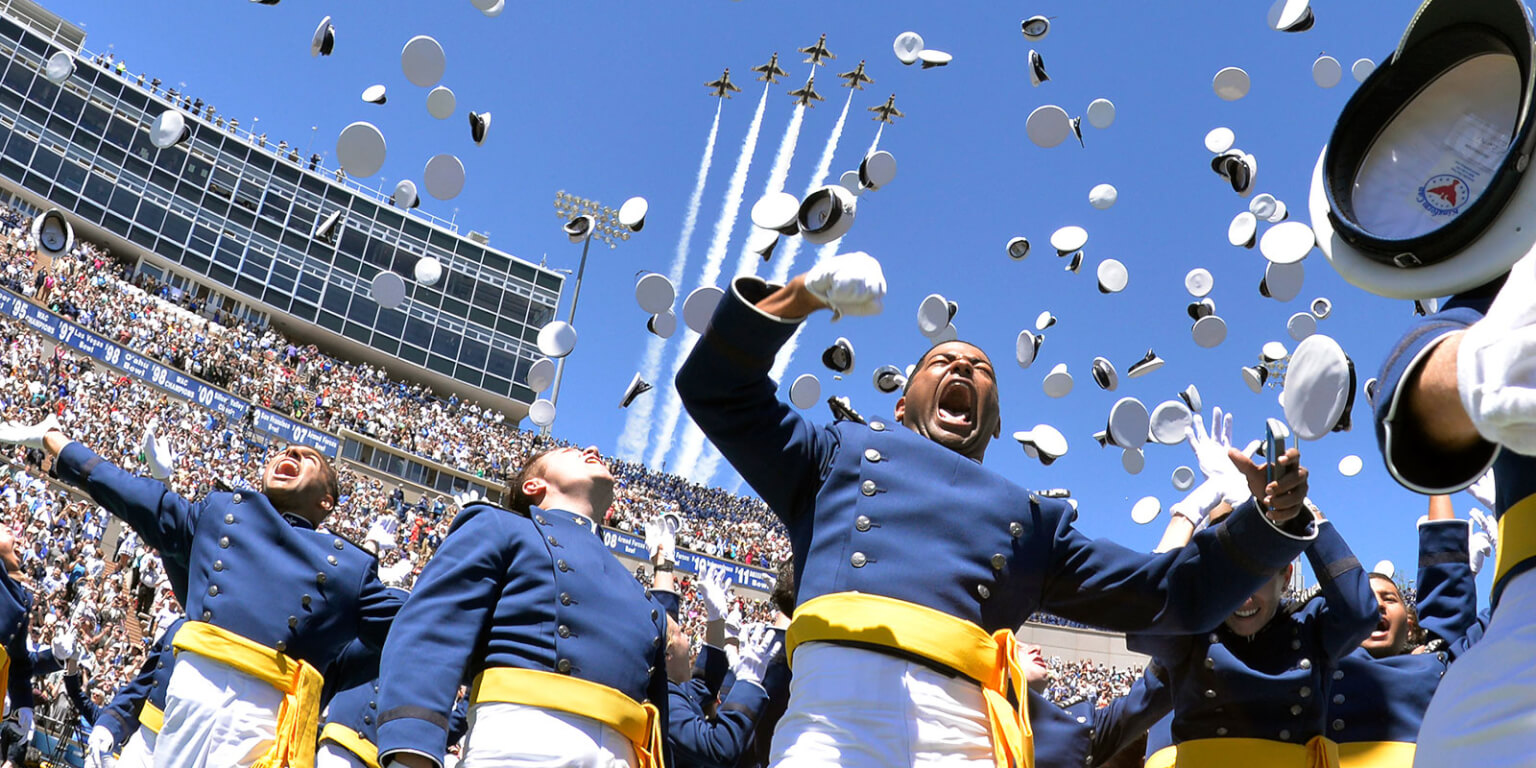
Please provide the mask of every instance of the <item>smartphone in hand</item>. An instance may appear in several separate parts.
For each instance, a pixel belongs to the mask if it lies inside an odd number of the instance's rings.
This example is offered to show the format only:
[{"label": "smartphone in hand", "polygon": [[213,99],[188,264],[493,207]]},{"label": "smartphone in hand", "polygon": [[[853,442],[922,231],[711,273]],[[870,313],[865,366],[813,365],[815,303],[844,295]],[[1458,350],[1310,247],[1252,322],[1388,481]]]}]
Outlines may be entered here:
[{"label": "smartphone in hand", "polygon": [[1275,418],[1268,418],[1266,424],[1265,448],[1266,466],[1266,483],[1273,483],[1280,475],[1277,462],[1288,451],[1287,442],[1290,435],[1289,429],[1285,423]]}]

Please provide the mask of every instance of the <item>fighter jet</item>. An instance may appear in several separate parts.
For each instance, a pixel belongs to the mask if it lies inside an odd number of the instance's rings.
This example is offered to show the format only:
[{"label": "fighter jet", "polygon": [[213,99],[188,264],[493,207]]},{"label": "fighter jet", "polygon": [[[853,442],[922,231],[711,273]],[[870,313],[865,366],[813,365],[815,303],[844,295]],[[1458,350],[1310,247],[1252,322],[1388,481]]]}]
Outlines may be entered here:
[{"label": "fighter jet", "polygon": [[732,83],[729,76],[729,69],[727,68],[720,79],[710,82],[705,83],[705,87],[713,89],[713,95],[717,98],[731,98],[730,94],[733,92],[740,92],[741,89]]},{"label": "fighter jet", "polygon": [[800,53],[808,54],[808,58],[803,61],[817,65],[824,65],[823,59],[834,59],[837,57],[827,49],[825,45],[826,34],[822,34],[817,43],[812,46],[798,49]]},{"label": "fighter jet", "polygon": [[894,103],[895,94],[892,94],[885,104],[868,108],[870,111],[878,113],[873,119],[874,120],[890,124],[894,124],[894,119],[904,117],[904,113],[895,108]]},{"label": "fighter jet", "polygon": [[874,80],[864,73],[865,61],[861,60],[855,70],[839,74],[838,77],[845,80],[843,87],[851,88],[862,90],[864,83],[873,84]]},{"label": "fighter jet", "polygon": [[756,78],[760,81],[766,81],[771,84],[776,83],[778,78],[787,77],[788,73],[777,65],[777,60],[778,54],[776,51],[771,57],[769,62],[763,65],[752,67],[751,71],[761,73],[761,77]]},{"label": "fighter jet", "polygon": [[801,89],[790,91],[788,95],[796,98],[796,103],[803,106],[813,107],[815,106],[809,103],[813,100],[818,101],[824,101],[823,97],[818,94],[814,89],[814,75],[812,75]]}]

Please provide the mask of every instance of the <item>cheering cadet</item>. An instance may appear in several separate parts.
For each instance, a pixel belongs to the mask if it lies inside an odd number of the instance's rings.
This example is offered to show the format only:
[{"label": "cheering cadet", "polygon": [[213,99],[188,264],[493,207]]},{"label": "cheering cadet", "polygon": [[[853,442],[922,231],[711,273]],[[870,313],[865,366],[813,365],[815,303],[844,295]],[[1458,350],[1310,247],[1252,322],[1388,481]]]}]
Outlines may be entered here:
[{"label": "cheering cadet", "polygon": [[689,640],[676,621],[669,621],[669,636],[667,656],[670,716],[668,738],[677,768],[728,768],[734,766],[748,747],[756,724],[769,698],[767,679],[785,665],[776,659],[782,650],[782,640],[778,633],[766,624],[750,628],[740,647],[740,658],[734,670],[735,679],[725,700],[721,702],[714,717],[706,716],[706,700],[687,687],[693,676],[693,667],[689,660]]},{"label": "cheering cadet", "polygon": [[542,764],[655,768],[663,764],[662,743],[667,727],[665,712],[656,708],[667,701],[665,605],[645,593],[628,569],[606,548],[595,524],[612,503],[614,479],[595,449],[559,448],[532,456],[508,488],[510,511],[484,502],[467,505],[419,578],[392,631],[382,657],[378,744],[382,765],[441,766],[455,693],[461,681],[470,683],[471,725],[462,755],[466,767]]},{"label": "cheering cadet", "polygon": [[1096,696],[1086,696],[1060,707],[1044,696],[1049,674],[1040,645],[1020,644],[1018,649],[1029,689],[1029,718],[1035,734],[1035,768],[1081,768],[1101,765],[1131,744],[1138,742],[1152,724],[1172,710],[1172,700],[1167,687],[1166,672],[1155,663],[1149,664],[1127,693],[1100,707]]},{"label": "cheering cadet", "polygon": [[172,641],[179,653],[167,688],[163,727],[156,740],[157,766],[311,765],[314,757],[323,677],[321,673],[354,637],[378,647],[400,603],[377,580],[375,558],[335,535],[315,528],[332,512],[340,495],[336,473],[324,455],[308,446],[291,446],[275,455],[263,469],[261,492],[212,493],[199,502],[186,501],[157,480],[132,476],[64,435],[52,418],[34,426],[10,424],[0,428],[0,441],[45,450],[54,457],[53,469],[61,479],[86,491],[97,503],[129,524],[148,545],[160,550],[177,595],[185,597],[189,619]]},{"label": "cheering cadet", "polygon": [[831,308],[835,315],[878,313],[886,288],[879,264],[865,253],[832,257],[782,288],[751,277],[736,280],[676,379],[677,390],[698,426],[788,527],[797,563],[797,602],[787,641],[796,684],[773,740],[774,764],[855,766],[984,763],[1026,765],[1032,752],[1026,713],[1009,702],[1024,686],[1011,631],[1037,609],[1114,629],[1186,633],[1209,630],[1304,547],[1312,536],[1308,516],[1299,514],[1307,483],[1294,452],[1280,459],[1284,481],[1266,486],[1263,471],[1242,458],[1265,512],[1245,495],[1227,524],[1196,536],[1194,546],[1162,555],[1145,555],[1083,536],[1073,528],[1070,505],[1029,493],[979,465],[988,444],[1000,431],[996,384],[990,361],[980,349],[962,342],[943,343],[924,353],[895,408],[895,422],[846,420],[818,428],[776,397],[769,373],[778,350],[812,311]]},{"label": "cheering cadet", "polygon": [[0,591],[0,681],[8,695],[9,711],[15,714],[17,728],[26,739],[30,739],[33,727],[33,698],[31,681],[34,673],[33,655],[28,652],[29,616],[33,599],[29,590],[24,584],[26,577],[22,569],[14,535],[9,528],[0,525]]},{"label": "cheering cadet", "polygon": [[[327,673],[327,701],[315,764],[316,768],[379,768],[377,744],[379,676],[380,651],[355,641],[343,651],[340,659]],[[461,698],[453,709],[446,741],[450,744],[456,743],[467,731],[467,708]]]}]

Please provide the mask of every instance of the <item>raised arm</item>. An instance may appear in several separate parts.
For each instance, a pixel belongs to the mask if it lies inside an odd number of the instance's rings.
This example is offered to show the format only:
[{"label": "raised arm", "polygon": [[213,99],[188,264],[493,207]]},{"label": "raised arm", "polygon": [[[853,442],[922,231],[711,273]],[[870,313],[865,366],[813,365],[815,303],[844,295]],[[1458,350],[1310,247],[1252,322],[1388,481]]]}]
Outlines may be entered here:
[{"label": "raised arm", "polygon": [[[47,433],[45,441],[46,450],[55,457],[54,471],[62,481],[80,488],[90,495],[95,502],[131,526],[148,545],[161,551],[170,560],[184,560],[191,547],[192,537],[203,505],[189,502],[169,489],[164,483],[150,478],[134,476],[106,461],[82,444],[68,439],[61,431],[55,429]],[[173,585],[181,596],[185,594],[185,584]]]},{"label": "raised arm", "polygon": [[[1419,545],[1417,587],[1418,592],[1417,609],[1419,626],[1432,636],[1451,645],[1465,635],[1477,620],[1477,592],[1474,572],[1471,567],[1469,548],[1470,525],[1468,521],[1455,519],[1436,519],[1432,512],[1431,519],[1418,524]],[[1450,502],[1448,497],[1436,497],[1444,500],[1447,507]]]},{"label": "raised arm", "polygon": [[1319,642],[1331,659],[1338,659],[1359,646],[1376,626],[1380,608],[1368,576],[1332,521],[1319,520],[1317,538],[1306,551],[1307,558],[1320,587],[1324,598],[1310,614]]},{"label": "raised arm", "polygon": [[1095,709],[1089,765],[1102,765],[1129,744],[1135,742],[1163,717],[1173,711],[1173,698],[1166,669],[1154,661],[1149,663],[1125,696],[1115,698],[1106,706]]}]

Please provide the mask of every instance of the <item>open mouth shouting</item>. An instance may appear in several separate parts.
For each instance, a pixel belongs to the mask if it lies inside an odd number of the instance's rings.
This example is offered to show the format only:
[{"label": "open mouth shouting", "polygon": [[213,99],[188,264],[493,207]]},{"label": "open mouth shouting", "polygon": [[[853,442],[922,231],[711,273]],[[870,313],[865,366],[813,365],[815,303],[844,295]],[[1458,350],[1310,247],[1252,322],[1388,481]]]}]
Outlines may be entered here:
[{"label": "open mouth shouting", "polygon": [[1368,638],[1370,641],[1381,642],[1386,641],[1389,637],[1391,633],[1391,625],[1384,612],[1380,617],[1375,629]]},{"label": "open mouth shouting", "polygon": [[285,455],[274,464],[272,471],[273,480],[293,480],[299,477],[301,470],[300,463],[295,459],[289,456]]},{"label": "open mouth shouting", "polygon": [[955,434],[963,436],[974,431],[978,397],[974,384],[967,379],[959,377],[951,377],[941,384],[936,410],[935,420],[940,427]]}]

